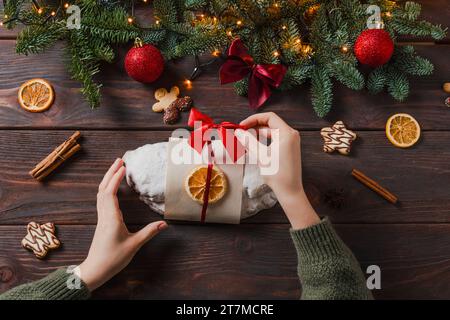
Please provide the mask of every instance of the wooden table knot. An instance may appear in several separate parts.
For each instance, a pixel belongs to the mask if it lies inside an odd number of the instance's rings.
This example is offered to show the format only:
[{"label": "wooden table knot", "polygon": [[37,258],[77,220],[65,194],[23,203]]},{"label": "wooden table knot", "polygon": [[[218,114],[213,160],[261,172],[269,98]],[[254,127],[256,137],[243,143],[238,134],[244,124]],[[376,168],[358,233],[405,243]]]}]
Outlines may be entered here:
[{"label": "wooden table knot", "polygon": [[338,210],[343,208],[347,205],[348,201],[348,192],[343,188],[334,188],[326,191],[323,195],[323,202],[333,209],[337,209]]},{"label": "wooden table knot", "polygon": [[14,269],[9,266],[5,265],[0,265],[0,282],[5,283],[7,283],[11,281],[15,278],[15,274]]},{"label": "wooden table knot", "polygon": [[247,253],[251,251],[253,247],[252,241],[250,239],[246,238],[237,238],[235,241],[235,246],[241,254],[242,253]]}]

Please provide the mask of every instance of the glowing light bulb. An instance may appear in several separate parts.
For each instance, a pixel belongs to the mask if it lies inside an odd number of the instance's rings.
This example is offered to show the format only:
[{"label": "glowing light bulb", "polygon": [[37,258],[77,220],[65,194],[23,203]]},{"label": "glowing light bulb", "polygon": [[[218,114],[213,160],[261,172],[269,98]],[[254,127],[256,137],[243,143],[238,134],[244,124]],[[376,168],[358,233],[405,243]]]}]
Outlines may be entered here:
[{"label": "glowing light bulb", "polygon": [[213,17],[214,24],[215,23],[217,22],[217,18],[215,17]]},{"label": "glowing light bulb", "polygon": [[65,3],[64,5],[64,9],[65,7],[66,9],[70,6],[69,3]]},{"label": "glowing light bulb", "polygon": [[346,53],[348,52],[349,48],[345,45],[341,47],[341,52]]},{"label": "glowing light bulb", "polygon": [[214,50],[212,53],[213,56],[218,57],[220,55],[220,51],[218,50]]},{"label": "glowing light bulb", "polygon": [[158,20],[156,20],[156,24],[159,25],[160,23],[160,21]]},{"label": "glowing light bulb", "polygon": [[274,51],[273,54],[276,58],[277,57],[281,54],[277,51]]},{"label": "glowing light bulb", "polygon": [[230,31],[227,31],[227,35],[231,37],[232,35],[232,31],[228,30]]},{"label": "glowing light bulb", "polygon": [[184,82],[184,83],[187,89],[188,87],[188,89],[192,88],[192,81],[188,79],[187,78]]},{"label": "glowing light bulb", "polygon": [[5,14],[4,17],[6,19],[10,18],[8,16],[8,15]]},{"label": "glowing light bulb", "polygon": [[55,10],[54,12],[53,10],[51,13],[51,16],[55,16],[56,14]]},{"label": "glowing light bulb", "polygon": [[274,3],[274,7],[277,8],[279,7],[279,4],[278,3]]},{"label": "glowing light bulb", "polygon": [[2,27],[3,26],[3,22],[0,21],[0,27]]},{"label": "glowing light bulb", "polygon": [[301,43],[301,39],[298,39],[294,42],[297,44]]},{"label": "glowing light bulb", "polygon": [[37,11],[38,14],[42,14],[43,13],[43,9],[41,8],[40,7]]},{"label": "glowing light bulb", "polygon": [[240,20],[239,20],[235,23],[239,26],[243,25],[242,24],[242,21]]},{"label": "glowing light bulb", "polygon": [[310,45],[306,45],[304,46],[303,46],[302,50],[304,54],[312,54],[312,47]]},{"label": "glowing light bulb", "polygon": [[127,21],[128,21],[129,24],[132,24],[134,20],[132,17],[128,17]]},{"label": "glowing light bulb", "polygon": [[286,24],[285,26],[284,24],[282,27],[283,30],[286,30],[287,28]]}]

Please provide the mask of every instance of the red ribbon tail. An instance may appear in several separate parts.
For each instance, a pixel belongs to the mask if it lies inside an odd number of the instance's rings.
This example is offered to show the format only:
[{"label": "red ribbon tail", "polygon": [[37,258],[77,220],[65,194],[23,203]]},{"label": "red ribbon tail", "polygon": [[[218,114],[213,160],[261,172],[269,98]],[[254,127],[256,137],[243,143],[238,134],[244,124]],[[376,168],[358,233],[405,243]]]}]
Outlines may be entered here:
[{"label": "red ribbon tail", "polygon": [[210,163],[207,168],[207,174],[206,181],[205,190],[203,198],[203,202],[201,214],[201,218],[200,222],[203,223],[205,222],[207,209],[208,208],[209,198],[209,194],[210,190],[211,178],[213,165],[214,164]]},{"label": "red ribbon tail", "polygon": [[264,81],[260,79],[253,73],[251,77],[250,77],[248,94],[249,104],[252,109],[256,109],[263,105],[271,95],[271,90],[269,85]]}]

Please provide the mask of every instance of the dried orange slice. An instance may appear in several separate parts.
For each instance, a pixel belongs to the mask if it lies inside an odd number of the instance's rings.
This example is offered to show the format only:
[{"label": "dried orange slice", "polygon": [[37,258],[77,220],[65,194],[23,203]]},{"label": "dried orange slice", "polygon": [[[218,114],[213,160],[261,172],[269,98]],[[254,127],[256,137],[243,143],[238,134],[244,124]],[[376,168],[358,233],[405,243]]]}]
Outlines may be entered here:
[{"label": "dried orange slice", "polygon": [[18,99],[21,107],[30,112],[42,112],[47,110],[53,104],[54,98],[54,91],[50,83],[43,79],[32,79],[21,85],[18,94]]},{"label": "dried orange slice", "polygon": [[387,137],[392,144],[398,147],[403,148],[407,148],[412,146],[419,140],[421,132],[420,126],[418,122],[411,115],[403,113],[399,113],[394,115],[389,118],[386,124],[386,133]]},{"label": "dried orange slice", "polygon": [[[185,188],[187,193],[193,200],[203,204],[203,200],[206,187],[207,174],[208,166],[201,166],[194,169],[188,176],[185,181]],[[208,199],[208,203],[214,203],[222,199],[225,194],[227,190],[227,180],[225,174],[215,166],[213,166],[211,174],[210,186]]]}]

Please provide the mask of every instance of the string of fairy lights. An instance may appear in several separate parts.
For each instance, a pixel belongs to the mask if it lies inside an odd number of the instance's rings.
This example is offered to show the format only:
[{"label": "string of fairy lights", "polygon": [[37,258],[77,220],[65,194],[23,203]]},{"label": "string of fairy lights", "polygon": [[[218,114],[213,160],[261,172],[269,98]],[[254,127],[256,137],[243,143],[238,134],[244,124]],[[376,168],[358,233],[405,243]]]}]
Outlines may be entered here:
[{"label": "string of fairy lights", "polygon": [[[306,57],[312,57],[314,53],[313,47],[307,42],[304,43],[300,36],[290,40],[280,48],[273,51],[273,56],[277,58],[281,58],[283,49],[290,49]],[[64,14],[66,9],[70,7],[71,3],[61,1],[58,8],[50,8],[38,3],[38,0],[32,0],[33,8],[38,15],[44,15],[45,19],[38,25],[42,25],[59,16],[61,13]],[[192,81],[196,79],[201,73],[203,69],[214,63],[218,59],[223,59],[224,57],[221,50],[215,49],[210,53],[214,58],[201,64],[199,56],[194,56],[195,65],[190,77],[185,80],[185,85],[188,89],[192,87]],[[234,25],[229,25],[224,28],[226,34],[230,39],[234,38],[245,25],[245,20],[241,18],[236,18]],[[207,13],[201,12],[197,12],[195,23],[212,23],[212,25],[217,27],[220,19],[214,16],[209,17]],[[19,22],[25,25],[33,25],[37,23],[26,21],[17,16],[11,17],[4,15],[4,20],[0,22],[0,27],[15,21]],[[128,24],[134,24],[136,20],[135,15],[135,1],[131,0],[130,13],[126,19]],[[320,6],[318,3],[310,7],[306,10],[305,14],[312,16],[316,13]],[[154,20],[154,24],[159,28],[163,28],[163,21],[155,15]],[[280,10],[281,4],[275,1],[267,10]],[[345,54],[349,52],[350,48],[346,43],[340,47],[340,51]],[[288,32],[288,26],[282,23],[278,31],[281,32]],[[388,11],[383,13],[384,17],[389,19],[394,15]],[[141,0],[146,5],[150,0]],[[281,34],[277,32],[277,37]]]},{"label": "string of fairy lights", "polygon": [[24,25],[28,26],[29,25],[44,25],[51,20],[57,17],[61,13],[65,11],[61,8],[67,9],[70,5],[68,2],[61,4],[56,8],[52,8],[49,10],[43,5],[36,0],[32,0],[32,6],[35,11],[38,15],[44,15],[45,19],[40,23],[31,22],[27,20],[22,19],[17,15],[10,17],[5,14],[4,16],[4,20],[0,22],[0,26],[4,26],[10,23],[15,22],[19,22]]}]

